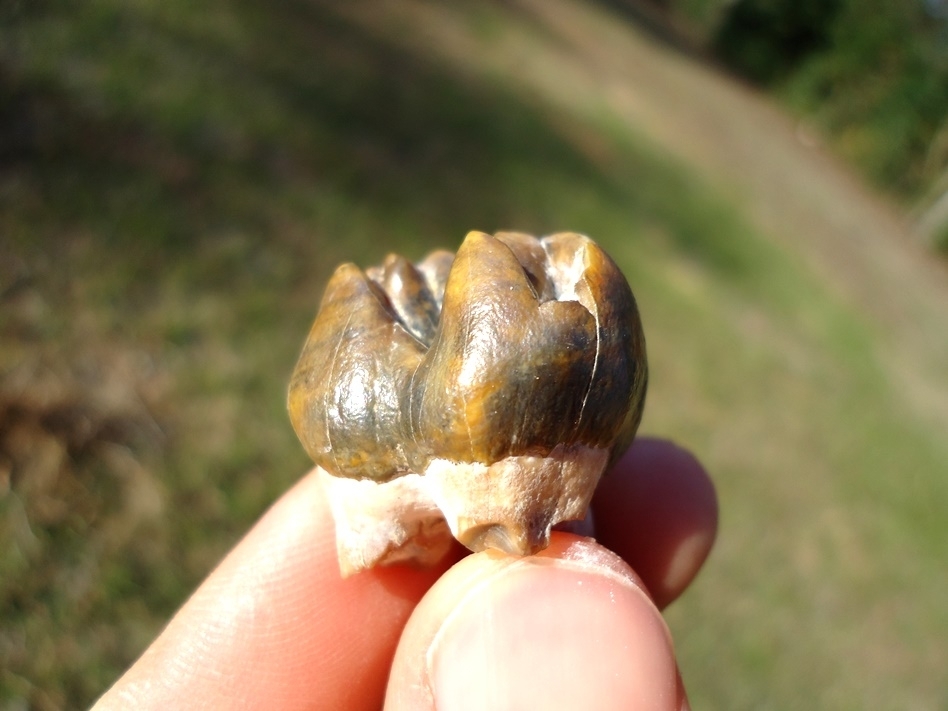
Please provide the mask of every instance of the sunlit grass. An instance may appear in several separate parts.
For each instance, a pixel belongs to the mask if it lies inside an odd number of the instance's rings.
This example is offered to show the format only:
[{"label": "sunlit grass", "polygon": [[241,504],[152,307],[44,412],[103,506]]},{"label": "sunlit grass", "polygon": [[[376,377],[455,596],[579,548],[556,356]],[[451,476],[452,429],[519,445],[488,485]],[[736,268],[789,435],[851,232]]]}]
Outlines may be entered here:
[{"label": "sunlit grass", "polygon": [[[644,317],[653,379],[643,430],[680,439],[705,459],[721,490],[722,528],[719,546],[695,589],[669,613],[694,703],[714,708],[803,708],[819,697],[835,708],[925,707],[945,689],[937,677],[948,627],[943,598],[948,527],[937,504],[946,500],[948,453],[891,384],[871,326],[799,257],[755,230],[727,197],[600,110],[548,114],[541,96],[527,96],[489,72],[460,71],[418,46],[414,52],[315,3],[140,2],[27,8],[1,33],[0,78],[12,120],[31,127],[10,168],[0,176],[0,229],[29,277],[2,305],[2,377],[39,358],[63,382],[64,400],[88,398],[81,358],[112,374],[121,397],[97,406],[136,423],[133,433],[69,454],[71,463],[40,485],[14,470],[0,512],[0,607],[3,611],[0,705],[86,706],[138,653],[197,582],[271,501],[306,469],[307,460],[290,429],[284,408],[285,384],[329,273],[339,261],[375,264],[390,250],[416,259],[434,247],[455,247],[468,229],[578,230],[601,240],[630,278]],[[488,45],[510,19],[499,6],[474,13],[471,35]],[[66,495],[74,496],[75,516],[38,521],[39,503]],[[608,160],[577,138],[592,135]],[[36,396],[37,423],[49,403]]]}]

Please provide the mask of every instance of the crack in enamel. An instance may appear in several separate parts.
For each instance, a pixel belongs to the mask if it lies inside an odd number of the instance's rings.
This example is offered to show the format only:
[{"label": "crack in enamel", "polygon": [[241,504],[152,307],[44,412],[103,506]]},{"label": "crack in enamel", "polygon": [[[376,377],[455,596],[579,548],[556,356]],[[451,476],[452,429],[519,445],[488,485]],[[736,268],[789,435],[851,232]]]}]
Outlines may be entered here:
[{"label": "crack in enamel", "polygon": [[[549,534],[548,518],[577,515],[574,505],[552,504],[578,480],[579,502],[590,496],[602,470],[631,440],[640,420],[647,379],[644,339],[633,295],[619,269],[592,240],[573,233],[559,233],[539,239],[520,233],[485,234],[472,231],[455,254],[434,252],[417,265],[391,254],[381,266],[362,271],[350,264],[339,267],[330,281],[291,380],[288,402],[292,423],[309,454],[328,474],[384,486],[400,478],[424,474],[437,462],[448,462],[468,476],[488,478],[463,496],[486,500],[462,505],[446,494],[438,500],[454,502],[452,533],[465,541],[464,530],[480,530],[490,546],[525,540],[521,532],[530,530],[528,553]],[[510,496],[541,501],[532,511],[500,500]],[[494,466],[503,461],[538,462],[512,469]],[[599,452],[596,459],[576,454],[582,451]],[[524,479],[519,490],[509,484],[518,477]],[[464,478],[448,477],[461,490]],[[384,515],[398,518],[398,507]]]}]

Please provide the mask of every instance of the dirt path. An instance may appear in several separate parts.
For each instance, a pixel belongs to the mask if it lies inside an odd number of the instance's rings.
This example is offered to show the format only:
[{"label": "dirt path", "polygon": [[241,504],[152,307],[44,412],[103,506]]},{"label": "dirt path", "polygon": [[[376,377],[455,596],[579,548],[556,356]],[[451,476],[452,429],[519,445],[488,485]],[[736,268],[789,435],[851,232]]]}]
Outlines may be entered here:
[{"label": "dirt path", "polygon": [[559,39],[578,65],[586,67],[588,80],[596,83],[613,110],[666,149],[734,194],[748,216],[766,233],[801,252],[812,267],[880,331],[881,358],[914,407],[933,422],[948,422],[948,271],[911,234],[904,219],[878,195],[872,193],[818,143],[818,139],[759,94],[625,25],[617,26],[609,17],[591,12],[588,6],[568,1],[523,0]]},{"label": "dirt path", "polygon": [[768,98],[600,9],[598,5],[570,0],[518,0],[513,7],[527,15],[531,31],[505,28],[489,39],[489,49],[458,12],[433,3],[385,3],[385,14],[401,15],[441,56],[476,73],[490,72],[514,81],[556,107],[571,112],[605,109],[688,165],[737,202],[758,228],[802,255],[806,263],[879,332],[880,356],[916,413],[933,423],[948,421],[948,269],[915,240],[897,210],[867,188],[820,144],[818,138],[778,109]]}]

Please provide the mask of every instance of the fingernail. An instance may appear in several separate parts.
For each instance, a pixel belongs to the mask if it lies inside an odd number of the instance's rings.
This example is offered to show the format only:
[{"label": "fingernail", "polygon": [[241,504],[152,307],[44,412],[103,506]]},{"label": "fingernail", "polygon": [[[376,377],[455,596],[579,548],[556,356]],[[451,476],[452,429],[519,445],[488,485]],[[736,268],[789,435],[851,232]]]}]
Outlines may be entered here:
[{"label": "fingernail", "polygon": [[604,709],[679,709],[680,705],[676,666],[668,630],[654,605],[623,567],[593,551],[591,543],[562,558],[530,557],[517,560],[467,592],[436,635],[428,655],[428,673],[438,711],[465,711],[469,709]]}]

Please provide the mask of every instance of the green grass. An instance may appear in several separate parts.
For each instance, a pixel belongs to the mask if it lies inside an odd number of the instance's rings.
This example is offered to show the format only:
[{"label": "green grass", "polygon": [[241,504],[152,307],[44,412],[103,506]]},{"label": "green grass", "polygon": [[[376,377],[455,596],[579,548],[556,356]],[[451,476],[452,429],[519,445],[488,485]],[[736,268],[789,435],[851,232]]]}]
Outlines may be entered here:
[{"label": "green grass", "polygon": [[938,4],[892,0],[833,0],[829,2],[792,2],[781,0],[674,0],[664,4],[670,16],[681,19],[692,35],[734,71],[769,91],[834,145],[834,150],[895,199],[916,205],[937,187],[948,167],[945,117],[948,112],[948,18]]},{"label": "green grass", "polygon": [[[707,461],[721,491],[722,529],[718,548],[694,589],[668,613],[695,708],[885,708],[935,708],[944,697],[948,528],[939,504],[948,498],[946,446],[898,392],[870,321],[808,267],[808,262],[755,230],[728,197],[598,108],[553,115],[543,99],[488,73],[458,69],[419,45],[413,51],[316,3],[215,0],[204,3],[105,2],[21,4],[0,29],[0,127],[19,141],[1,144],[9,159],[0,173],[0,278],[0,463],[12,467],[0,504],[0,708],[85,707],[143,648],[194,586],[251,523],[308,465],[284,414],[285,385],[327,277],[341,260],[370,265],[394,250],[415,258],[436,247],[457,245],[467,229],[579,230],[603,243],[629,276],[642,310],[649,344],[652,384],[643,430],[679,438]],[[472,15],[470,33],[487,45],[504,29],[525,21],[491,5]],[[609,158],[592,155],[575,136],[593,133]]]}]

